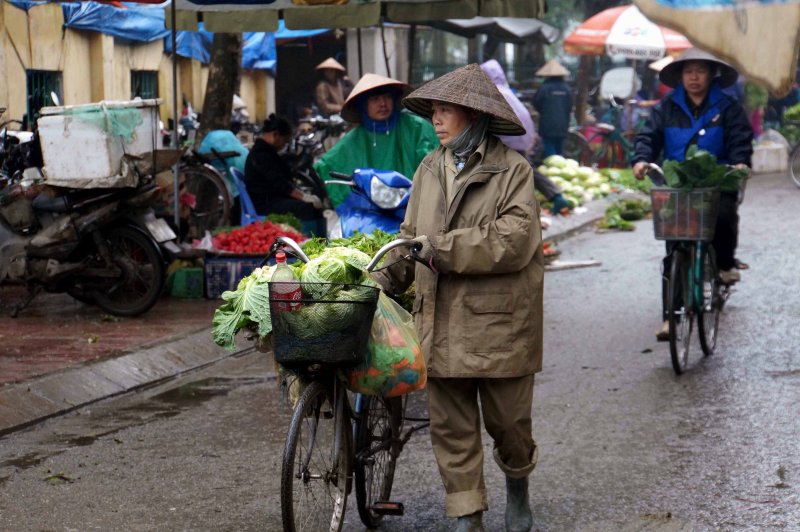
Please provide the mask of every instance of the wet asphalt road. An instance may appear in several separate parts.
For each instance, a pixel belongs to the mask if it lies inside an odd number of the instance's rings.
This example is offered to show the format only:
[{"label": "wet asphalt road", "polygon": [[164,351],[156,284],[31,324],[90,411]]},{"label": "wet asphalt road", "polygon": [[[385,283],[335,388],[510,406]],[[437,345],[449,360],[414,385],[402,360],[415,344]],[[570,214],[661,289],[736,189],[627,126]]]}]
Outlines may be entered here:
[{"label": "wet asphalt road", "polygon": [[[541,461],[531,477],[531,498],[537,530],[633,531],[638,530],[800,530],[800,348],[800,294],[797,271],[800,192],[779,176],[756,176],[743,203],[739,257],[752,265],[724,310],[717,353],[704,360],[695,339],[688,372],[678,378],[672,373],[667,344],[654,342],[653,333],[660,321],[659,263],[664,244],[653,240],[651,222],[639,222],[634,233],[582,234],[561,243],[562,260],[598,259],[602,266],[546,274],[545,368],[537,377],[533,410]],[[279,530],[278,478],[282,445],[290,412],[281,402],[265,355],[255,354],[230,360],[166,385],[95,405],[0,440],[0,530]],[[406,505],[406,516],[387,519],[383,530],[449,530],[453,524],[443,516],[443,492],[425,431],[412,438],[401,459],[394,495]],[[490,458],[484,461],[491,507],[484,520],[488,531],[503,530],[504,479]],[[345,530],[362,530],[351,496]],[[424,413],[424,397],[419,393],[412,410]]]}]

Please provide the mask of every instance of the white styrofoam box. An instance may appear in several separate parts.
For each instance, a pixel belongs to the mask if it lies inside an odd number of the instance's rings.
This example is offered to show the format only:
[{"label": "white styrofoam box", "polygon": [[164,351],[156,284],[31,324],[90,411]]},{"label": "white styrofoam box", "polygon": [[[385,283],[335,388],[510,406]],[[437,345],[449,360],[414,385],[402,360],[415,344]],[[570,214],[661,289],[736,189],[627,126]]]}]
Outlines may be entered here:
[{"label": "white styrofoam box", "polygon": [[[44,161],[44,173],[48,184],[81,188],[123,186],[127,184],[120,182],[120,162],[123,154],[143,155],[161,147],[161,136],[159,130],[158,106],[160,99],[125,101],[104,101],[91,104],[42,108],[37,122]],[[97,124],[79,118],[80,112],[99,111],[105,109],[138,109],[142,119],[135,129],[131,139],[127,140],[105,131]]]},{"label": "white styrofoam box", "polygon": [[752,158],[752,169],[754,173],[770,173],[783,172],[788,169],[788,153],[786,147],[778,143],[765,144],[755,145]]}]

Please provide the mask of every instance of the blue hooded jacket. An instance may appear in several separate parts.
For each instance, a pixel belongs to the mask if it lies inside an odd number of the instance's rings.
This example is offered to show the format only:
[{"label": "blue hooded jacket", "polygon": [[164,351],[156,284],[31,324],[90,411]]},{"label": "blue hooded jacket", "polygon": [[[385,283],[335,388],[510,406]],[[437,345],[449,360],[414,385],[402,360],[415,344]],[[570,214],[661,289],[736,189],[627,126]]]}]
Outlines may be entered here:
[{"label": "blue hooded jacket", "polygon": [[641,161],[650,162],[658,161],[663,151],[663,159],[683,161],[689,146],[695,144],[700,148],[715,155],[719,163],[735,165],[741,163],[751,165],[753,131],[745,112],[741,105],[723,92],[718,83],[714,80],[705,101],[696,118],[690,109],[684,87],[680,85],[655,106],[652,113],[644,127],[635,137],[635,153],[633,164]]}]

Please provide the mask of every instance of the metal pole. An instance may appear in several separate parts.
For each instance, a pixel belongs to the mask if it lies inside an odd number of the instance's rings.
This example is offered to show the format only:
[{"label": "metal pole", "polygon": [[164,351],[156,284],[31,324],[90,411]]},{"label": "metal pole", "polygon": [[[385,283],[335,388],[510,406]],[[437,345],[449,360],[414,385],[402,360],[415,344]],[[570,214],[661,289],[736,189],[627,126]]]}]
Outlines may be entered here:
[{"label": "metal pole", "polygon": [[360,79],[363,75],[363,70],[362,47],[362,42],[361,29],[359,26],[356,30],[357,39],[358,61],[358,78]]},{"label": "metal pole", "polygon": [[[171,1],[171,11],[172,29],[171,33],[172,51],[172,73],[173,95],[172,108],[173,106],[173,120],[172,145],[174,149],[179,149],[178,142],[178,119],[179,115],[178,111],[177,82],[177,48],[176,25],[176,13],[175,0]],[[180,161],[178,160],[173,167],[174,185],[173,201],[174,205],[174,222],[177,232],[180,232],[179,193],[179,173]]]}]

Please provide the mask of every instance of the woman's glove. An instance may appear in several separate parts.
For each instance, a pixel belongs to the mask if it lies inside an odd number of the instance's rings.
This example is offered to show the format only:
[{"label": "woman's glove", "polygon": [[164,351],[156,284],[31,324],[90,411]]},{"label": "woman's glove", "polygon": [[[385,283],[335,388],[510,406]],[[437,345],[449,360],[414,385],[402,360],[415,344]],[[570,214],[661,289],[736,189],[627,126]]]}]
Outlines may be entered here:
[{"label": "woman's glove", "polygon": [[323,205],[321,199],[317,196],[312,194],[304,193],[301,201],[311,204],[316,209],[322,209]]},{"label": "woman's glove", "polygon": [[564,209],[568,211],[571,210],[571,205],[564,197],[561,193],[557,193],[556,195],[551,198],[552,204],[552,214],[555,215],[561,214]]}]

